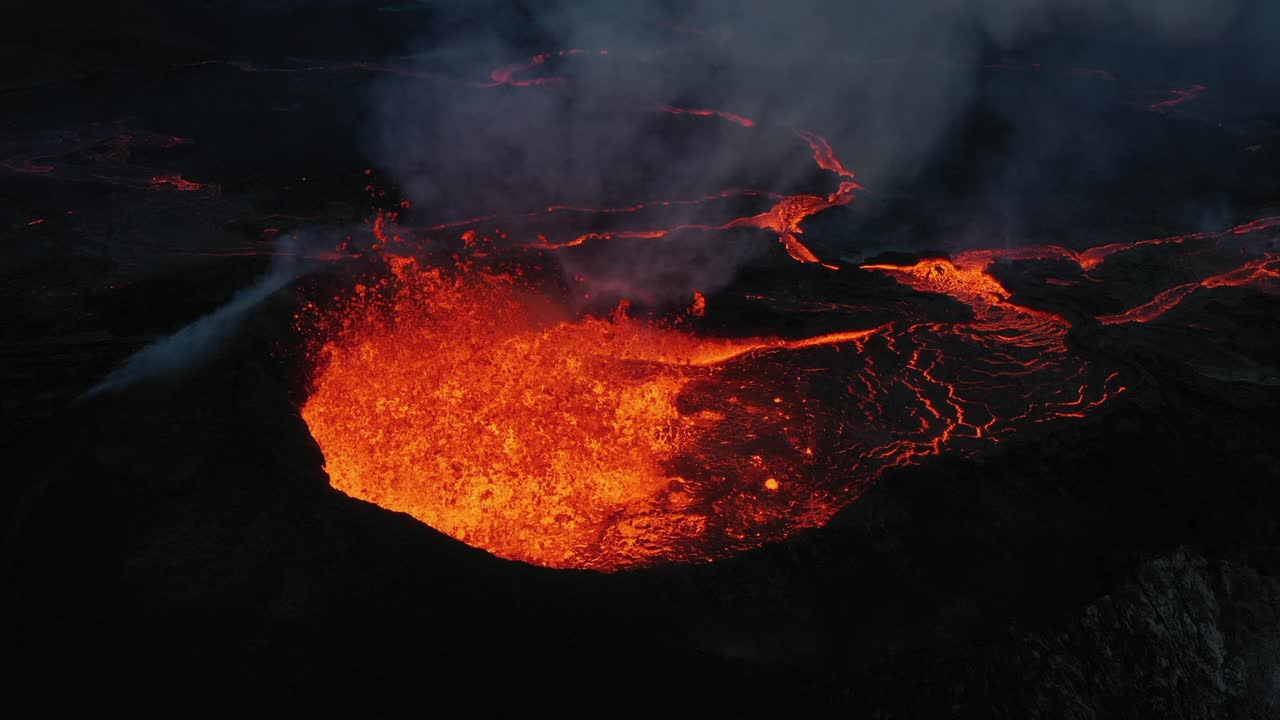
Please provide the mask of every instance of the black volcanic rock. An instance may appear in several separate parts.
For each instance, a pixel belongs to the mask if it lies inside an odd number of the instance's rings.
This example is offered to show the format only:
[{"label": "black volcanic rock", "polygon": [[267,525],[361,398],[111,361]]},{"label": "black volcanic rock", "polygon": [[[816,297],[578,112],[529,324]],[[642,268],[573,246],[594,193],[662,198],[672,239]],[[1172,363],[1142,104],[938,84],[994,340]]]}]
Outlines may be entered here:
[{"label": "black volcanic rock", "polygon": [[1022,638],[1014,655],[1030,685],[1029,704],[1048,716],[1089,717],[1101,714],[1144,716],[1199,716],[1233,718],[1267,718],[1280,712],[1280,690],[1275,677],[1280,638],[1277,611],[1280,606],[1280,582],[1246,564],[1210,560],[1184,548],[1142,563],[1131,581],[1088,606],[1060,633]]}]

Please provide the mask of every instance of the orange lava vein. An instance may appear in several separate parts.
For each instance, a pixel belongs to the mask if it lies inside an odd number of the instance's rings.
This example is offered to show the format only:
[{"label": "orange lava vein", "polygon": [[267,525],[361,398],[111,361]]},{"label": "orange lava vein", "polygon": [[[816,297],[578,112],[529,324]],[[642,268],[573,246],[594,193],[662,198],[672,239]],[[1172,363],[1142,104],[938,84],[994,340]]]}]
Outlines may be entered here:
[{"label": "orange lava vein", "polygon": [[1097,319],[1104,324],[1116,324],[1130,322],[1149,322],[1159,317],[1177,305],[1186,297],[1198,289],[1230,286],[1241,287],[1255,287],[1273,292],[1280,291],[1280,257],[1267,257],[1249,262],[1238,268],[1194,282],[1182,284],[1164,291],[1148,302],[1119,314],[1101,316]]},{"label": "orange lava vein", "polygon": [[662,105],[658,108],[664,112],[671,114],[700,116],[707,117],[718,117],[727,121],[749,128],[754,127],[755,123],[752,119],[736,114],[728,112],[710,109],[685,108],[668,105]]}]

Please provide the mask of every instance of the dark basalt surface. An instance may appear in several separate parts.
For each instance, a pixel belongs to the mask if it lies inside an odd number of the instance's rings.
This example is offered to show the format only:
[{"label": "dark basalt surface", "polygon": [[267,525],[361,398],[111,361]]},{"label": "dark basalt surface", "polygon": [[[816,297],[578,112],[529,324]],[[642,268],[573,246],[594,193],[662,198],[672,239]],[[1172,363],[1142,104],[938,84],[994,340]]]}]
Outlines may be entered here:
[{"label": "dark basalt surface", "polygon": [[[0,166],[3,301],[0,352],[6,456],[2,594],[11,669],[2,706],[41,717],[143,710],[187,716],[284,712],[378,716],[497,712],[679,713],[692,706],[725,715],[897,717],[1280,717],[1280,299],[1240,287],[1198,292],[1159,321],[1144,325],[1078,324],[1070,342],[1122,370],[1130,391],[1083,419],[1028,433],[975,460],[945,457],[888,473],[827,527],[712,565],[662,567],[613,575],[548,570],[496,559],[398,515],[330,489],[320,454],[298,414],[307,370],[291,319],[300,302],[341,277],[320,273],[272,295],[194,368],[91,398],[81,395],[138,348],[213,310],[266,270],[275,236],[300,228],[353,226],[368,212],[359,118],[363,74],[254,74],[224,65],[176,71],[174,65],[217,57],[271,59],[303,54],[353,58],[401,50],[394,14],[360,15],[342,3],[283,5],[242,32],[193,10],[157,12],[127,4],[70,20],[56,7],[0,32],[0,55],[19,59],[0,73],[2,155],[56,166],[45,173]],[[1120,123],[1150,123],[1169,145],[1208,147],[1181,166],[1139,166],[1166,190],[1092,212],[1090,230],[1129,240],[1188,231],[1184,203],[1232,196],[1238,221],[1266,214],[1280,187],[1280,128],[1273,117],[1252,117],[1249,132],[1118,109]],[[860,292],[899,292],[946,314],[950,301],[907,292],[880,278],[824,283],[783,262],[764,276],[838,302]],[[1034,264],[1011,270],[1007,285],[1022,298],[1097,313],[1126,307],[1127,298],[1043,296]],[[900,199],[872,199],[861,232],[908,226]],[[963,206],[934,180],[914,189],[923,206]],[[809,234],[823,238],[852,220],[838,212],[816,219]],[[187,192],[149,182],[163,172],[206,186]],[[921,229],[919,247],[936,246],[937,227]],[[168,148],[151,136],[195,139]],[[141,137],[121,156],[119,136]],[[1150,282],[1135,266],[1128,287]]]}]

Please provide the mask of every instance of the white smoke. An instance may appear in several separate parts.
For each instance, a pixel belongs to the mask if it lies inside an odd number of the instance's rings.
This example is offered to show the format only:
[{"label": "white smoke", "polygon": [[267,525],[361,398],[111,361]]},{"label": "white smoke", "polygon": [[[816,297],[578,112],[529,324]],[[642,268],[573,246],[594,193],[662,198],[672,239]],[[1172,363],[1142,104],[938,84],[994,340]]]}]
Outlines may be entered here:
[{"label": "white smoke", "polygon": [[[529,59],[531,51],[612,48],[609,58],[572,64],[572,88],[510,89],[441,88],[406,77],[391,78],[375,93],[374,154],[419,208],[439,208],[445,220],[559,204],[609,205],[628,182],[639,197],[696,197],[708,191],[752,183],[759,189],[790,193],[814,173],[806,154],[779,142],[741,150],[739,128],[708,132],[695,152],[686,152],[655,124],[667,121],[641,111],[656,105],[710,107],[748,116],[772,128],[806,127],[825,135],[867,189],[885,194],[912,180],[971,108],[984,58],[1064,26],[1132,36],[1134,55],[1145,41],[1186,48],[1218,40],[1251,0],[865,0],[706,0],[654,3],[609,0],[562,2],[428,2],[435,12],[418,56],[427,70],[484,81],[492,68]],[[652,257],[632,258],[639,246],[632,244],[611,264],[603,252],[593,258],[596,287],[627,287],[687,297],[669,263]],[[1045,108],[1053,98],[1039,97],[1035,108],[1011,102],[1002,107],[1041,124],[1086,125],[1098,119],[1099,107]],[[991,174],[1011,176],[997,191],[1016,186],[1027,172],[1049,173],[1034,139],[1008,152]],[[734,248],[683,275],[712,287],[726,282],[748,254]],[[1105,167],[1113,149],[1102,142],[1073,154],[1079,174]],[[1070,133],[1058,131],[1054,142],[1071,143]]]},{"label": "white smoke", "polygon": [[136,352],[81,397],[87,398],[122,389],[142,380],[153,377],[169,377],[191,370],[214,354],[215,349],[230,336],[250,312],[274,294],[318,266],[306,258],[303,241],[291,236],[281,241],[269,270],[251,285],[236,292],[226,304],[194,321],[168,336],[150,343]]}]

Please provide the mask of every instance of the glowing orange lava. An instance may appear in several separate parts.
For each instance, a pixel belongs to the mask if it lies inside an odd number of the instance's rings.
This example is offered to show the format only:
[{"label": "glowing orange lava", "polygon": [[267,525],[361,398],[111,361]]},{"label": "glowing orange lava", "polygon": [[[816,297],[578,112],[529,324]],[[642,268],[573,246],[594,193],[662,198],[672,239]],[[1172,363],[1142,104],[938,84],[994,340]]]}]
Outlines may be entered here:
[{"label": "glowing orange lava", "polygon": [[1268,257],[1249,262],[1239,268],[1195,282],[1179,285],[1162,292],[1150,301],[1120,314],[1101,316],[1097,319],[1105,324],[1115,324],[1129,322],[1148,322],[1159,317],[1182,301],[1186,297],[1198,289],[1229,286],[1242,287],[1254,287],[1272,292],[1280,292],[1280,257]]},{"label": "glowing orange lava", "polygon": [[532,299],[517,277],[467,269],[422,268],[412,260],[396,260],[394,276],[379,288],[359,287],[342,319],[344,326],[322,352],[323,369],[302,414],[325,454],[333,486],[347,493],[411,515],[448,534],[502,556],[554,567],[619,567],[683,554],[682,545],[706,529],[706,519],[690,509],[695,499],[673,461],[691,451],[722,418],[712,411],[682,413],[677,398],[692,378],[707,376],[716,364],[771,344],[757,341],[708,341],[628,318],[623,307],[610,318],[583,318],[571,323],[548,304]]},{"label": "glowing orange lava", "polygon": [[[835,188],[828,194],[781,195],[750,188],[604,208],[556,205],[406,229],[391,212],[373,219],[370,248],[388,268],[381,278],[308,311],[317,346],[313,387],[301,413],[323,452],[332,485],[344,493],[411,516],[457,539],[504,557],[552,567],[615,570],[664,562],[714,560],[823,525],[887,470],[945,452],[974,455],[1031,425],[1082,416],[1125,391],[1120,373],[1088,361],[1067,341],[1073,325],[1061,315],[1027,306],[999,280],[996,263],[1049,261],[1079,274],[1041,279],[1049,288],[1104,282],[1112,259],[1130,252],[1203,254],[1207,258],[1199,280],[1152,291],[1156,297],[1125,312],[1097,317],[1102,325],[1155,320],[1196,290],[1234,284],[1279,292],[1274,246],[1254,240],[1245,254],[1239,237],[1280,227],[1280,218],[1265,218],[1229,230],[1101,246],[1081,251],[1054,246],[972,251],[904,264],[867,264],[858,269],[831,265],[800,240],[807,217],[850,202],[860,187],[825,138],[806,130],[795,130]],[[717,302],[695,291],[684,314],[659,320],[632,318],[625,301],[609,316],[583,315],[560,298],[574,293],[533,281],[530,269],[551,255],[614,239],[674,239],[678,231],[715,232],[752,228],[774,234],[793,260],[842,272],[887,274],[928,300],[920,310],[880,313],[880,324],[805,336],[724,339],[696,335],[690,328],[716,319]],[[742,198],[771,201],[730,219],[706,224],[654,224],[558,236],[535,231],[519,237],[477,228],[501,217],[565,232],[552,221],[566,212],[612,217]],[[496,69],[480,87],[530,87],[567,82],[564,77],[526,76],[555,57],[604,55],[567,49]],[[653,103],[658,111],[736,123],[735,133],[760,132],[755,121],[730,112]],[[461,232],[446,261],[413,259],[414,248],[441,248],[433,232]],[[786,304],[800,300],[745,294],[745,300]],[[940,306],[946,321],[928,318]]]},{"label": "glowing orange lava", "polygon": [[613,570],[659,562],[712,560],[824,524],[885,470],[944,452],[976,453],[1027,424],[1080,416],[1123,390],[1116,377],[1075,357],[1065,340],[1070,325],[1060,317],[1011,304],[1008,292],[986,272],[983,257],[924,261],[912,266],[867,266],[923,291],[948,295],[974,309],[972,322],[903,322],[797,338],[716,339],[694,336],[678,326],[709,311],[706,297],[696,293],[683,318],[663,323],[631,318],[624,303],[608,317],[576,316],[530,283],[519,269],[490,270],[463,260],[445,268],[396,257],[384,282],[358,287],[332,311],[320,314],[324,338],[313,390],[301,413],[323,451],[334,488],[410,516],[495,555],[548,566]]}]

